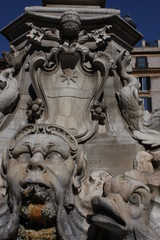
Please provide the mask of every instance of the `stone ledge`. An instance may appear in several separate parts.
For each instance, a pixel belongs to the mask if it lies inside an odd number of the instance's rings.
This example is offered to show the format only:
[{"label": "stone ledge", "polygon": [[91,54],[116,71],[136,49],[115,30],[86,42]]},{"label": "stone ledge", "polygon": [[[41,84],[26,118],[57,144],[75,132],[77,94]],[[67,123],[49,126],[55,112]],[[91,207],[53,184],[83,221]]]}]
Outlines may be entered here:
[{"label": "stone ledge", "polygon": [[68,1],[64,0],[42,0],[42,2],[43,6],[54,5],[80,5],[85,6],[83,5],[87,6],[85,5],[92,6],[96,6],[105,7],[106,1],[107,0],[66,0]]}]

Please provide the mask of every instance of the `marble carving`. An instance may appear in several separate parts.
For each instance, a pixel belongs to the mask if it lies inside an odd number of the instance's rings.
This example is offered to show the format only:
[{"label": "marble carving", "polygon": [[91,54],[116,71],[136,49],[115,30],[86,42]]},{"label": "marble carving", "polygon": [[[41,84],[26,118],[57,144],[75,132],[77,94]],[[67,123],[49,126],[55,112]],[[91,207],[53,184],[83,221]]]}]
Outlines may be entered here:
[{"label": "marble carving", "polygon": [[16,106],[16,105],[18,101],[20,92],[19,93],[19,88],[17,79],[14,76],[13,78],[14,68],[9,68],[5,70],[3,70],[0,74],[0,129],[2,129],[5,123],[5,122],[9,117]]},{"label": "marble carving", "polygon": [[[22,48],[10,45],[10,53],[4,52],[3,55],[7,68],[0,73],[0,127],[1,135],[6,129],[13,130],[12,126],[14,115],[23,116],[21,127],[17,127],[2,152],[1,174],[2,180],[0,191],[0,239],[35,240],[135,240],[160,240],[160,195],[159,191],[160,183],[159,171],[160,165],[160,153],[159,110],[153,113],[146,112],[138,95],[139,81],[128,72],[128,66],[130,66],[130,55],[128,50],[122,47],[117,50],[110,50],[113,37],[112,30],[112,25],[108,24],[89,30],[83,29],[81,17],[77,10],[69,9],[61,14],[57,28],[36,25],[35,22],[28,21],[25,25],[27,32],[25,36],[25,43]],[[104,136],[114,143],[114,135],[110,138],[111,133],[107,129],[113,125],[110,116],[110,108],[107,104],[110,94],[106,90],[108,81],[111,87],[111,76],[114,76],[118,83],[112,82],[116,89],[114,97],[124,125],[131,137],[137,141],[142,148],[138,153],[133,163],[134,167],[123,173],[114,176],[108,171],[96,169],[90,173],[88,165],[89,160],[84,147],[90,141],[95,139],[98,134]],[[26,84],[22,86],[22,75]],[[117,154],[117,164],[120,159]],[[98,146],[103,145],[101,140]],[[108,131],[108,136],[104,134]],[[26,105],[24,110],[24,101]]]}]

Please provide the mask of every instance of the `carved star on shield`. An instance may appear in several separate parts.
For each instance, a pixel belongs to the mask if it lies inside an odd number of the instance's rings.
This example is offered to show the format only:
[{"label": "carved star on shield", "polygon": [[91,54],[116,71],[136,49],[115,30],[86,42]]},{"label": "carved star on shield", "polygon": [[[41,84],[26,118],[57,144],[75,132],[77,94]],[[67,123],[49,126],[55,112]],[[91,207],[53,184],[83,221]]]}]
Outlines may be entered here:
[{"label": "carved star on shield", "polygon": [[75,78],[79,78],[77,77],[79,76],[75,75],[75,70],[73,70],[69,68],[68,69],[64,69],[63,71],[63,75],[60,76],[61,78],[65,78],[61,81],[63,82],[67,81],[67,85],[70,85],[70,81],[73,81],[71,82],[76,83]]}]

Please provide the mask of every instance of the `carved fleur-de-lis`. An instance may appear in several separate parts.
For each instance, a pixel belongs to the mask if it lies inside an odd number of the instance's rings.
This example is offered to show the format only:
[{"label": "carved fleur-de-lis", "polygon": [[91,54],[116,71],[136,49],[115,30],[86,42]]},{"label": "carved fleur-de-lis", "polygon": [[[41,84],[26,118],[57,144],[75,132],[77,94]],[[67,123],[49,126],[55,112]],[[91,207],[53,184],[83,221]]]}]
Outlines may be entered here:
[{"label": "carved fleur-de-lis", "polygon": [[70,85],[70,81],[74,82],[75,83],[76,83],[75,78],[79,78],[77,77],[79,76],[75,75],[75,70],[73,70],[69,68],[63,70],[63,75],[59,76],[64,79],[61,81],[63,82],[67,81],[67,85]]}]

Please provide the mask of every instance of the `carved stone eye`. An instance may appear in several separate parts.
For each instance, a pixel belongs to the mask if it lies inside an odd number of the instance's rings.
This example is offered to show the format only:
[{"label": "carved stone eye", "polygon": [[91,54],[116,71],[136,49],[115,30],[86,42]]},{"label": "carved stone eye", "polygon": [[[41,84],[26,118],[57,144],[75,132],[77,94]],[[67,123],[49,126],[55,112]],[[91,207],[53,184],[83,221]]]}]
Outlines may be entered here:
[{"label": "carved stone eye", "polygon": [[20,162],[26,162],[27,161],[28,162],[30,160],[31,156],[32,155],[28,152],[29,153],[25,152],[27,153],[22,153],[17,157],[17,161]]},{"label": "carved stone eye", "polygon": [[61,158],[62,160],[63,156],[58,152],[54,151],[55,152],[50,152],[47,157],[47,159],[51,159],[55,157],[57,158]]},{"label": "carved stone eye", "polygon": [[141,198],[139,194],[137,193],[133,193],[130,197],[130,201],[132,204],[139,205],[141,201]]}]

